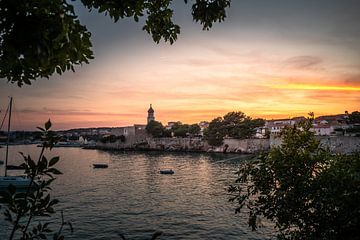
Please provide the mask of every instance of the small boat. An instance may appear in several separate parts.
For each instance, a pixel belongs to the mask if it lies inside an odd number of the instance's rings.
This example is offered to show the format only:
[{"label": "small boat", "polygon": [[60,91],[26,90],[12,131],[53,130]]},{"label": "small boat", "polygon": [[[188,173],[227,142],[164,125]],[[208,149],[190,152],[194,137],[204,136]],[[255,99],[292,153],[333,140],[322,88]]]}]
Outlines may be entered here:
[{"label": "small boat", "polygon": [[93,167],[96,168],[108,168],[108,164],[102,163],[96,163],[98,164],[93,164]]},{"label": "small boat", "polygon": [[[12,185],[16,187],[16,189],[21,189],[28,188],[31,182],[31,179],[26,177],[27,176],[0,176],[0,189],[5,189],[9,186]],[[36,185],[34,184],[33,184],[34,186]]]},{"label": "small boat", "polygon": [[171,169],[163,169],[165,170],[160,170],[160,174],[174,174],[174,171]]},{"label": "small boat", "polygon": [[54,147],[79,147],[81,146],[80,143],[72,142],[59,142],[55,144]]}]

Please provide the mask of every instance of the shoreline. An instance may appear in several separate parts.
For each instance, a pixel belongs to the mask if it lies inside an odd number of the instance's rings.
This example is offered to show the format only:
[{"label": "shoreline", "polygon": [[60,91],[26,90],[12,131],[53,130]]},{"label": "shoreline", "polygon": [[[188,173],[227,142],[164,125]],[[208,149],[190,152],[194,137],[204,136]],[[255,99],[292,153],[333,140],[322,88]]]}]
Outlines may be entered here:
[{"label": "shoreline", "polygon": [[183,154],[190,153],[213,154],[220,154],[225,155],[229,154],[238,155],[242,155],[253,156],[266,153],[270,152],[268,151],[263,151],[255,152],[249,153],[251,152],[231,151],[214,151],[194,150],[187,150],[167,149],[147,148],[122,148],[110,147],[94,146],[91,146],[87,147],[82,147],[82,149],[89,150],[99,150],[103,151],[120,152],[135,152],[133,153],[140,152],[149,152],[170,153],[185,153]]}]

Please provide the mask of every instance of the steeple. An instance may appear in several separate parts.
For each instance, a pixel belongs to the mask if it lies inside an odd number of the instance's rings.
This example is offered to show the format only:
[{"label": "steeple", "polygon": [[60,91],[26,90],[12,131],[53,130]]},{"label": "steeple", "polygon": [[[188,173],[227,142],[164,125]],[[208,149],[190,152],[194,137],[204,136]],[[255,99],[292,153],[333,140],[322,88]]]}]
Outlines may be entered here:
[{"label": "steeple", "polygon": [[152,104],[150,104],[150,108],[148,110],[147,123],[149,123],[151,121],[155,121],[154,110],[152,107]]}]

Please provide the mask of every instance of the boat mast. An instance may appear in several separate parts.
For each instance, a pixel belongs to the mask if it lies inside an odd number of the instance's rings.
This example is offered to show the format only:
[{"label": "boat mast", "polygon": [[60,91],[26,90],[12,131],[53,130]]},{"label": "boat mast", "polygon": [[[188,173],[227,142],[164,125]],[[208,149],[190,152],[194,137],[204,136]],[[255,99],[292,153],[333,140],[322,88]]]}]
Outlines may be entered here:
[{"label": "boat mast", "polygon": [[10,136],[10,127],[11,121],[12,105],[12,101],[13,101],[12,97],[10,97],[9,110],[8,126],[7,139],[6,150],[5,167],[5,178],[7,175],[7,168],[8,156],[8,152]]}]

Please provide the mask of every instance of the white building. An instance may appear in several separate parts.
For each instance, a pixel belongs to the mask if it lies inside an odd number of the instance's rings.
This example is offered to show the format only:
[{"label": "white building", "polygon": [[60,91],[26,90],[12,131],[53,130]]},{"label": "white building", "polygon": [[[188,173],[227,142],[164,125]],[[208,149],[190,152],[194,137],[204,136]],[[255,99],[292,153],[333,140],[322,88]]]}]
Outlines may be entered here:
[{"label": "white building", "polygon": [[267,128],[271,135],[272,134],[278,134],[286,127],[293,126],[298,123],[306,119],[305,117],[293,117],[295,118],[287,119],[282,119],[270,120],[266,121],[265,126],[263,127]]},{"label": "white building", "polygon": [[327,136],[335,134],[334,127],[334,126],[327,124],[315,124],[312,128],[311,130],[316,134],[314,135],[323,136]]}]

